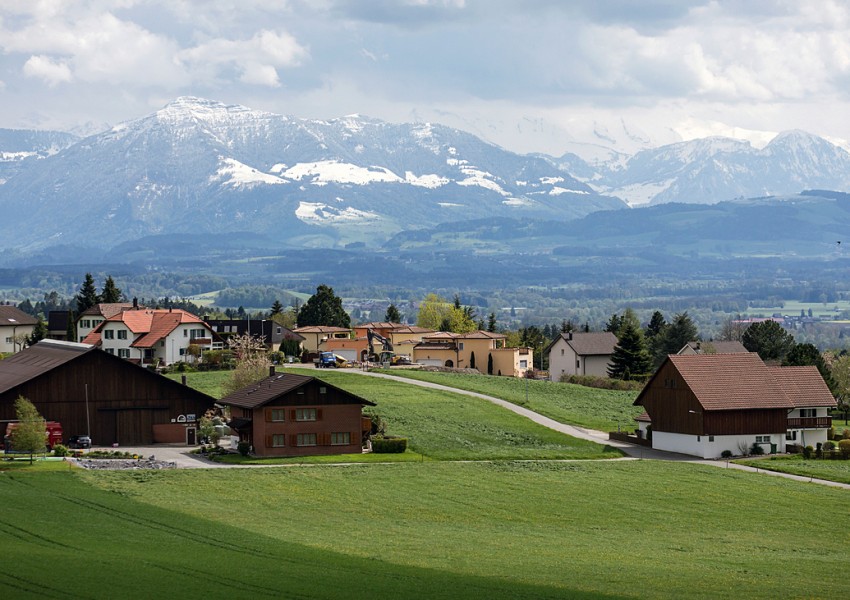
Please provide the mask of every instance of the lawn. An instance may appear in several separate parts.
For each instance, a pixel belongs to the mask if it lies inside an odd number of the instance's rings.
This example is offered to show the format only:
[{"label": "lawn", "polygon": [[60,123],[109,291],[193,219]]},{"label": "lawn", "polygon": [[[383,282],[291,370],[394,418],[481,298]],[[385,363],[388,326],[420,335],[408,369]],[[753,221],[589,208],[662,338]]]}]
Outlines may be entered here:
[{"label": "lawn", "polygon": [[[41,582],[37,592],[62,590],[66,597],[104,597],[121,588],[123,596],[166,596],[223,597],[279,596],[287,597],[372,597],[533,598],[539,597],[726,598],[842,597],[849,589],[841,570],[828,567],[850,560],[849,544],[836,542],[834,526],[815,506],[831,511],[846,504],[846,491],[694,464],[642,461],[550,462],[442,463],[258,469],[125,472],[0,476],[0,536],[6,554],[16,558],[0,565],[0,588],[18,594],[17,579]],[[822,552],[830,546],[829,562]]]},{"label": "lawn", "polygon": [[433,372],[400,369],[382,372],[423,381],[427,381],[496,397],[527,408],[560,422],[605,431],[616,431],[619,425],[623,430],[636,428],[634,418],[644,410],[631,405],[639,393],[634,391],[619,391],[598,389],[572,384],[491,376]]},{"label": "lawn", "polygon": [[734,462],[746,465],[774,471],[850,484],[850,460],[837,460],[823,459],[817,460],[811,459],[807,460],[801,455],[792,455],[790,456],[777,456],[761,459],[738,460]]},{"label": "lawn", "polygon": [[[376,403],[377,407],[368,407],[367,412],[379,415],[387,424],[387,434],[408,437],[411,454],[390,458],[383,462],[424,459],[430,460],[587,459],[612,458],[623,456],[619,450],[558,433],[484,400],[453,393],[425,389],[405,383],[332,370],[309,370],[307,373]],[[221,397],[220,386],[230,372],[191,372],[187,377],[188,384],[215,397]],[[338,455],[334,462],[359,462],[378,460],[357,458],[350,461]],[[288,459],[280,462],[326,462],[323,458],[308,461]],[[277,372],[292,372],[303,375],[304,369],[282,369]],[[168,377],[179,378],[179,373]]]},{"label": "lawn", "polygon": [[226,370],[220,371],[210,371],[179,373],[170,373],[165,376],[176,381],[180,382],[184,374],[187,379],[187,384],[191,387],[209,395],[217,399],[221,398],[223,394],[222,387],[225,381],[231,378],[231,371]]}]

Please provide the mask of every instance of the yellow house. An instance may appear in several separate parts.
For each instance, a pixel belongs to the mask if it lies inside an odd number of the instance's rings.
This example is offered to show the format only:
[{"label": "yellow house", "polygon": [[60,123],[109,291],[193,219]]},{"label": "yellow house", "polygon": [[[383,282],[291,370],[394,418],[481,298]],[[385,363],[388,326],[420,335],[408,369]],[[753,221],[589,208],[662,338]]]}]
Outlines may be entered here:
[{"label": "yellow house", "polygon": [[321,326],[307,326],[294,329],[294,332],[305,338],[301,345],[303,350],[310,353],[315,353],[323,350],[322,346],[323,342],[333,339],[349,339],[351,336],[351,329],[341,327]]},{"label": "yellow house", "polygon": [[422,341],[423,336],[435,333],[433,330],[413,325],[388,322],[372,322],[354,326],[354,330],[358,338],[366,337],[369,330],[387,339],[393,347],[394,354],[398,356],[403,355],[412,358],[414,346]]},{"label": "yellow house", "polygon": [[506,335],[484,331],[478,331],[464,334],[441,332],[424,335],[421,342],[413,347],[413,361],[427,366],[441,366],[459,368],[474,368],[483,373],[517,377],[522,376],[533,367],[533,359],[532,350],[528,348],[505,348]]}]

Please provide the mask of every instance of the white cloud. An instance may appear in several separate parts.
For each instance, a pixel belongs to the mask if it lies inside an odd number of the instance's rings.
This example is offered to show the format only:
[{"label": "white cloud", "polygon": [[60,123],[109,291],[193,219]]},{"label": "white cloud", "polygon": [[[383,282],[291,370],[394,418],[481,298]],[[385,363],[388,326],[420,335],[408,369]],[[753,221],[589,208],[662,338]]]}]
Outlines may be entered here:
[{"label": "white cloud", "polygon": [[73,77],[70,68],[63,62],[55,61],[49,57],[41,55],[36,56],[31,56],[24,65],[23,70],[24,74],[28,77],[41,79],[51,87],[61,83],[66,83],[71,81]]}]

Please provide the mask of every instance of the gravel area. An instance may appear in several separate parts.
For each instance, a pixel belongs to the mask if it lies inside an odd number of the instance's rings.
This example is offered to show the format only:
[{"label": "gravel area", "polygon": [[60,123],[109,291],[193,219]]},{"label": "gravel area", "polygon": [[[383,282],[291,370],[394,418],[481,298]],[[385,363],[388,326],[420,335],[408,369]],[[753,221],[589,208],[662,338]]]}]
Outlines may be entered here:
[{"label": "gravel area", "polygon": [[149,458],[131,459],[74,459],[76,463],[83,468],[95,470],[132,470],[151,469],[155,470],[164,469],[173,469],[177,468],[177,462],[157,460],[153,457]]}]

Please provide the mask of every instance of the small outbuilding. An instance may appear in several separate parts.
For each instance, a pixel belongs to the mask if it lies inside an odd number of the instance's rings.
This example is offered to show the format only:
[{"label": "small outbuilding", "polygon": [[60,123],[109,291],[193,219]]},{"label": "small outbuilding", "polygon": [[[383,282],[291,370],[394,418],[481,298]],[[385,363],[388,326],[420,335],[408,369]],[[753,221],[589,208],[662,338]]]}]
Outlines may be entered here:
[{"label": "small outbuilding", "polygon": [[362,414],[362,406],[375,406],[374,403],[313,377],[289,373],[285,374],[272,374],[258,383],[247,386],[222,399],[220,403],[230,407],[231,421],[229,426],[239,434],[239,441],[250,444],[257,456],[298,456],[355,453],[361,452],[367,435],[371,428],[371,421]]}]

